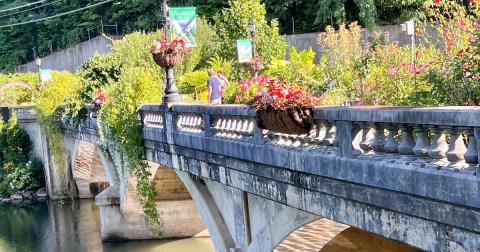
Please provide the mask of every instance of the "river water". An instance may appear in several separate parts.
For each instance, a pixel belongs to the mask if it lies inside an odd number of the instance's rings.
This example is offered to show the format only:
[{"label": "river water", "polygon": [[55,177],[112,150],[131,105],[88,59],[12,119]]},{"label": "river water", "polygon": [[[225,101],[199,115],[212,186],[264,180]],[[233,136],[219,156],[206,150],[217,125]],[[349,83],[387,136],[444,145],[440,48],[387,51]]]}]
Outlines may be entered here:
[{"label": "river water", "polygon": [[193,238],[176,240],[150,241],[106,242],[102,243],[100,236],[99,208],[93,200],[76,201],[73,205],[68,204],[63,206],[57,202],[50,201],[18,205],[0,203],[0,252],[27,252],[32,251],[37,252],[81,252],[85,251],[90,252],[153,252],[157,251],[174,252],[186,252],[190,251],[199,252],[208,252],[215,251],[211,238]]}]

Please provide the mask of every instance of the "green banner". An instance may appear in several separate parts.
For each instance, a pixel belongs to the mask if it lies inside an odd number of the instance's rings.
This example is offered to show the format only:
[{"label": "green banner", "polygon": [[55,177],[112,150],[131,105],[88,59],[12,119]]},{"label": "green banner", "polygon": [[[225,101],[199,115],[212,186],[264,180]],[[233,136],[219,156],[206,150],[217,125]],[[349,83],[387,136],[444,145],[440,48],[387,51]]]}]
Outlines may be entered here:
[{"label": "green banner", "polygon": [[252,58],[252,40],[250,39],[245,39],[241,40],[236,40],[237,44],[238,58],[240,63],[242,63],[249,62]]},{"label": "green banner", "polygon": [[43,84],[43,82],[47,82],[51,80],[52,76],[51,71],[51,69],[39,69],[40,75],[40,80]]},{"label": "green banner", "polygon": [[196,26],[196,7],[173,7],[169,9],[171,39],[174,40],[180,37],[186,43],[186,47],[197,47],[196,40],[195,41],[197,27]]}]

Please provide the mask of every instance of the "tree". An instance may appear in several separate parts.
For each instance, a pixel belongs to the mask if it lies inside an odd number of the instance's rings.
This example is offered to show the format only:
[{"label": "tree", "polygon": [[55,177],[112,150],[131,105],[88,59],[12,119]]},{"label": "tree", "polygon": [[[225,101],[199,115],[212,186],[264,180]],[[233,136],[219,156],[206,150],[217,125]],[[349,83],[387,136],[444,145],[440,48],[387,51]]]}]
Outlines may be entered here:
[{"label": "tree", "polygon": [[268,23],[265,17],[266,12],[265,5],[260,3],[260,0],[229,0],[229,8],[222,9],[222,15],[215,20],[216,25],[221,46],[221,56],[227,59],[235,59],[237,54],[235,41],[244,38],[250,38],[249,22],[253,20],[256,24],[255,42],[257,50],[257,55],[263,58],[268,62],[272,59],[282,59],[285,57],[286,47],[285,37],[279,34],[278,22],[275,19]]}]

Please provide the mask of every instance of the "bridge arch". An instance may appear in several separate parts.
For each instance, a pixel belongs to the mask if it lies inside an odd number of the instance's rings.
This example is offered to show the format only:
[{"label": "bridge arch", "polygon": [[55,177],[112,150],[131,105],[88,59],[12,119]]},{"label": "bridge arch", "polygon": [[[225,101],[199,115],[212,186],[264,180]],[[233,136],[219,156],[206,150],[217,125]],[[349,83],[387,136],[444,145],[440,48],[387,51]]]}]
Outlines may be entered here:
[{"label": "bridge arch", "polygon": [[104,190],[110,186],[109,180],[106,172],[100,155],[97,151],[95,145],[84,141],[79,141],[75,157],[74,165],[72,173],[76,184],[79,198],[93,198]]},{"label": "bridge arch", "polygon": [[359,252],[382,251],[418,252],[422,250],[416,248],[398,241],[393,240],[368,232],[333,221],[323,217],[322,219],[312,222],[300,227],[283,240],[273,251],[276,252],[283,252],[312,251],[319,252],[354,251]]},{"label": "bridge arch", "polygon": [[0,96],[2,96],[5,90],[6,90],[10,88],[17,87],[21,87],[29,91],[29,92],[33,92],[33,89],[30,84],[24,81],[20,80],[14,80],[16,81],[12,81],[5,84],[0,87]]}]

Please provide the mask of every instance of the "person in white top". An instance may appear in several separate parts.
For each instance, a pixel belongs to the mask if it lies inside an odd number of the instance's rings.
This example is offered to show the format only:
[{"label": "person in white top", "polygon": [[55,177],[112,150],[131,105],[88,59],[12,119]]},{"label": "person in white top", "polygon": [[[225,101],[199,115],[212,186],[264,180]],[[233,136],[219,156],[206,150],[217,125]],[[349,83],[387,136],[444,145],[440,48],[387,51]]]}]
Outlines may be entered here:
[{"label": "person in white top", "polygon": [[218,71],[217,75],[220,81],[220,90],[222,102],[222,105],[224,102],[224,92],[229,83],[229,82],[225,75],[225,71],[221,70],[219,71]]}]

